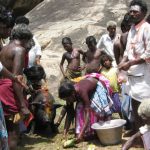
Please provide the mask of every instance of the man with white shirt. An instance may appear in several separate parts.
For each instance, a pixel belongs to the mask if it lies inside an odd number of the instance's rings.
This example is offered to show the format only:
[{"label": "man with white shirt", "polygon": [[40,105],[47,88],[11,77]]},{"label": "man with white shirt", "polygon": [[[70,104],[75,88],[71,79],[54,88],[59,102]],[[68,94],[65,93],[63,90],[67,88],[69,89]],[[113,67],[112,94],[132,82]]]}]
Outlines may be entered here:
[{"label": "man with white shirt", "polygon": [[131,1],[130,6],[129,14],[131,18],[131,20],[133,24],[128,34],[126,49],[124,53],[124,55],[123,59],[119,65],[119,69],[127,71],[128,75],[128,80],[126,84],[126,91],[128,94],[132,99],[132,103],[133,111],[135,119],[135,128],[136,132],[141,125],[142,121],[139,117],[137,113],[137,109],[143,99],[147,99],[150,98],[150,47],[150,24],[147,23],[144,19],[146,15],[147,11],[147,7],[146,3],[140,0],[133,0],[135,1]]},{"label": "man with white shirt", "polygon": [[114,53],[113,46],[114,48],[114,42],[120,38],[120,35],[116,33],[116,29],[117,23],[114,21],[109,21],[107,24],[107,29],[108,33],[105,34],[101,36],[101,37],[97,44],[97,48],[102,49],[109,55],[112,57],[113,61],[113,66],[116,66],[116,63]]}]

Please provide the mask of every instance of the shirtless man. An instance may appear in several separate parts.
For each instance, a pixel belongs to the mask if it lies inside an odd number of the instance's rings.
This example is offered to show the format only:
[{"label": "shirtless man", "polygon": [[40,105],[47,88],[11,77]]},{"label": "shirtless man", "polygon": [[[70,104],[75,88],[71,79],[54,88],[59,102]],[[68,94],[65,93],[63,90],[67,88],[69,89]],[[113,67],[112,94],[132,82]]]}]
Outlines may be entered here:
[{"label": "shirtless man", "polygon": [[[9,142],[10,149],[16,149],[17,144],[18,140],[18,122],[20,122],[16,120],[16,115],[17,117],[20,113],[22,115],[20,116],[28,117],[30,113],[25,103],[25,99],[23,95],[23,91],[22,87],[18,84],[8,79],[3,76],[0,76],[0,98],[2,102],[3,107],[6,121],[6,125],[8,130],[9,139],[10,143]],[[29,30],[25,24],[21,24],[14,27],[11,34],[11,40],[9,44],[3,48],[0,54],[0,59],[3,65],[11,72],[16,75],[22,75],[23,73],[23,69],[25,65],[25,55],[29,52],[27,51],[31,48],[30,41],[32,38],[32,34]],[[15,122],[17,123],[15,125],[14,121]]]},{"label": "shirtless man", "polygon": [[100,59],[101,55],[106,54],[103,50],[102,52],[101,50],[96,48],[96,39],[92,36],[90,36],[86,38],[86,43],[88,47],[88,50],[84,53],[83,58],[84,63],[85,61],[86,69],[86,73],[99,72],[100,68]]},{"label": "shirtless man", "polygon": [[114,46],[114,54],[117,65],[118,64],[120,63],[123,57],[124,52],[126,48],[126,47],[128,32],[130,29],[131,25],[130,21],[130,17],[128,13],[126,13],[121,23],[121,29],[122,33],[119,39],[115,41]]},{"label": "shirtless man", "polygon": [[[66,78],[71,79],[81,76],[80,58],[80,56],[81,50],[77,49],[72,47],[72,42],[70,38],[68,37],[64,37],[62,40],[62,44],[64,48],[66,51],[63,55],[61,60],[60,67],[62,73],[65,79]],[[66,71],[65,72],[63,66],[65,61],[66,59],[68,63]]]}]

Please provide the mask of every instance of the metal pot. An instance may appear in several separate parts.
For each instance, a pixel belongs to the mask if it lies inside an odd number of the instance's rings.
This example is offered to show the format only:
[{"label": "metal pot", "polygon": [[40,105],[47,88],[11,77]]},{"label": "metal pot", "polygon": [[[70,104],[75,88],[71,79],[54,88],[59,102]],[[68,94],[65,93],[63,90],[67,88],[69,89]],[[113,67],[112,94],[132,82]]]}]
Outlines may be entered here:
[{"label": "metal pot", "polygon": [[95,130],[100,141],[103,145],[112,145],[117,144],[121,142],[122,134],[122,128],[123,126],[126,122],[126,120],[120,119],[117,119],[108,121],[104,122],[101,122],[95,123],[90,127]]}]

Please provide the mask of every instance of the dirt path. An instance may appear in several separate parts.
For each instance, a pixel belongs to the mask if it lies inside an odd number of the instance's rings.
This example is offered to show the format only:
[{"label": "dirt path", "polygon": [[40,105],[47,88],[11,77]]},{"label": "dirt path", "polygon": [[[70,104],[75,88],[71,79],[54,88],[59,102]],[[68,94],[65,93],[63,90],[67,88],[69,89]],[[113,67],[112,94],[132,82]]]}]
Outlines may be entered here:
[{"label": "dirt path", "polygon": [[[51,138],[46,138],[35,135],[29,136],[24,137],[23,141],[22,146],[17,149],[20,150],[64,150],[62,146],[62,133],[58,134],[55,137]],[[95,145],[95,149],[93,150],[121,150],[122,144],[117,145],[113,146],[109,146],[105,147],[100,144],[98,140],[94,139],[96,140],[92,140],[89,142],[83,142],[81,143],[76,145],[76,147],[72,148],[68,148],[68,150],[88,150],[89,145]],[[132,148],[129,150],[144,150],[141,148]],[[124,142],[124,140],[121,141]]]},{"label": "dirt path", "polygon": [[[33,136],[26,135],[24,136],[20,147],[18,147],[18,150],[64,150],[62,144],[63,146],[63,127],[64,123],[63,121],[59,129],[59,134],[57,134],[54,136],[50,138],[46,138],[36,135],[31,135]],[[83,142],[76,145],[76,147],[72,148],[68,148],[68,150],[88,150],[89,145],[95,145],[95,149],[93,150],[121,150],[122,144],[128,139],[122,139],[122,143],[118,145],[110,146],[105,146],[105,147],[101,145],[98,139],[93,139],[95,140],[91,140],[88,142]],[[73,132],[74,128],[72,127],[69,133],[69,136],[67,137],[72,138],[74,136]],[[132,148],[129,150],[143,150],[143,148]],[[60,111],[60,108],[57,112],[57,113],[56,120]],[[117,118],[117,116],[113,116],[116,118]]]}]

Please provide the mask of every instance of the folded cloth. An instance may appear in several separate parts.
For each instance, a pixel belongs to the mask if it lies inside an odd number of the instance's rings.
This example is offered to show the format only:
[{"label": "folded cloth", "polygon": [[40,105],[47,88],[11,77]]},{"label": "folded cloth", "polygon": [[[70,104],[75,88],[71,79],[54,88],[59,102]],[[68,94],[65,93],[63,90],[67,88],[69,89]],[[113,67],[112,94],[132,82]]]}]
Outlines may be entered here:
[{"label": "folded cloth", "polygon": [[97,114],[98,115],[101,117],[105,117],[111,115],[112,113],[110,109],[113,103],[110,97],[109,97],[107,89],[103,86],[103,84],[99,81],[97,84],[96,90],[95,91],[91,98],[91,107]]},{"label": "folded cloth", "polygon": [[19,112],[19,108],[17,100],[15,96],[12,84],[12,81],[9,79],[0,79],[0,99],[2,103],[4,114],[4,115],[8,116],[9,115],[13,115]]},{"label": "folded cloth", "polygon": [[68,68],[67,67],[66,74],[68,79],[73,79],[81,76],[82,74],[80,70],[72,70]]}]

